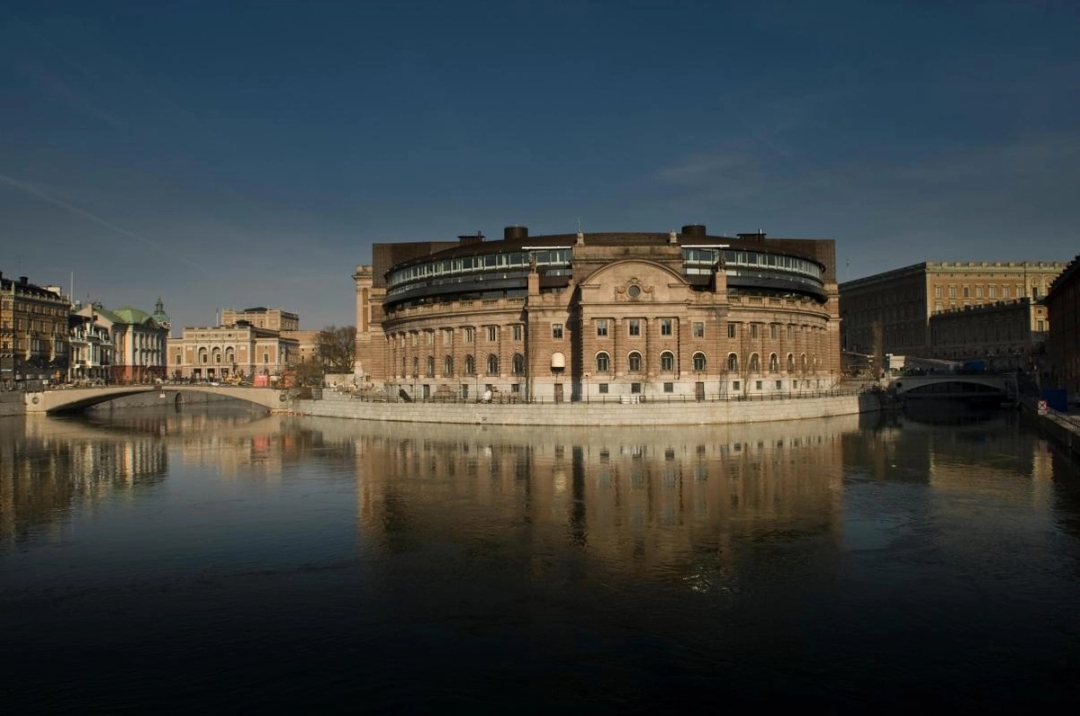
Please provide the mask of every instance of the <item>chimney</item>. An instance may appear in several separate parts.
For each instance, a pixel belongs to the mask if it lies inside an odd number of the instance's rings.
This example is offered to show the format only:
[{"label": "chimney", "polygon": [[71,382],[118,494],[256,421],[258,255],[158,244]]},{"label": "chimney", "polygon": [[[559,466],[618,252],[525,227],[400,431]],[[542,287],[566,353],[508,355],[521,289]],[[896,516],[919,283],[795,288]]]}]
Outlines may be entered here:
[{"label": "chimney", "polygon": [[20,276],[19,279],[19,283],[25,287],[28,283],[28,277],[26,276]]},{"label": "chimney", "polygon": [[528,228],[524,226],[509,226],[504,228],[504,240],[509,240],[524,239],[528,237]]}]

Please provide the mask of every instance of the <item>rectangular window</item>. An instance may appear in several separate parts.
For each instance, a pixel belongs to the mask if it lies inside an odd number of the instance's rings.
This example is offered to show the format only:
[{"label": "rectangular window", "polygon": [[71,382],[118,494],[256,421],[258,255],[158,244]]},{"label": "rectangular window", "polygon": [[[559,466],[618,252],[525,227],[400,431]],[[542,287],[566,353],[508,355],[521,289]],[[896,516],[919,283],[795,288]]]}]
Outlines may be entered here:
[{"label": "rectangular window", "polygon": [[599,394],[609,394],[609,383],[601,383],[597,385]]},{"label": "rectangular window", "polygon": [[641,383],[631,383],[631,394],[641,394]]},{"label": "rectangular window", "polygon": [[640,319],[629,319],[628,324],[628,330],[630,336],[640,336]]},{"label": "rectangular window", "polygon": [[412,333],[411,336],[411,345],[415,348],[418,344],[418,334],[416,333]]},{"label": "rectangular window", "polygon": [[759,391],[762,390],[762,385],[763,385],[762,381],[758,380],[756,381],[755,382],[755,389]]},{"label": "rectangular window", "polygon": [[997,293],[995,284],[988,287],[988,298],[996,298]]},{"label": "rectangular window", "polygon": [[665,382],[664,385],[663,389],[665,393],[673,393],[673,383],[669,382]]},{"label": "rectangular window", "polygon": [[957,296],[956,286],[949,286],[948,289],[948,294],[950,299],[956,298]]},{"label": "rectangular window", "polygon": [[729,323],[727,326],[727,334],[729,339],[737,338],[737,324],[733,323]]},{"label": "rectangular window", "polygon": [[523,338],[523,325],[514,325],[512,328],[512,335],[514,341],[521,341]]},{"label": "rectangular window", "polygon": [[672,319],[668,318],[660,319],[660,331],[662,336],[671,336],[673,328],[673,323]]},{"label": "rectangular window", "polygon": [[442,333],[443,341],[443,346],[451,345],[453,336],[453,329],[443,329]]},{"label": "rectangular window", "polygon": [[963,297],[966,298],[970,298],[970,287],[965,285],[962,288]]},{"label": "rectangular window", "polygon": [[935,311],[942,311],[943,309],[943,302],[941,301],[935,301],[934,308]]},{"label": "rectangular window", "polygon": [[552,324],[552,338],[556,340],[561,340],[563,337],[563,324]]},{"label": "rectangular window", "polygon": [[1038,320],[1037,323],[1037,331],[1040,332],[1044,331],[1044,321],[1042,320]]},{"label": "rectangular window", "polygon": [[434,345],[434,331],[425,331],[425,340],[427,345],[430,346]]},{"label": "rectangular window", "polygon": [[796,390],[799,386],[799,381],[797,380],[792,380],[792,388]]},{"label": "rectangular window", "polygon": [[488,326],[486,330],[487,330],[487,338],[488,342],[495,342],[497,339],[497,327],[493,326]]},{"label": "rectangular window", "polygon": [[704,338],[704,322],[693,322],[693,338]]},{"label": "rectangular window", "polygon": [[751,339],[758,339],[758,324],[750,323],[750,335]]},{"label": "rectangular window", "polygon": [[934,298],[943,298],[943,294],[942,287],[939,285],[934,287]]},{"label": "rectangular window", "polygon": [[1003,286],[1002,289],[1002,297],[1006,299],[1010,298],[1010,290],[1008,286]]},{"label": "rectangular window", "polygon": [[778,324],[770,324],[770,339],[778,339]]},{"label": "rectangular window", "polygon": [[608,319],[598,319],[596,322],[596,335],[599,337],[608,337]]},{"label": "rectangular window", "polygon": [[775,387],[777,391],[782,390],[782,381],[778,380],[776,381],[775,382]]},{"label": "rectangular window", "polygon": [[983,287],[980,285],[975,287],[975,297],[979,299],[983,298]]},{"label": "rectangular window", "polygon": [[733,392],[737,392],[741,390],[741,381],[735,380],[737,381],[733,381],[732,386]]}]

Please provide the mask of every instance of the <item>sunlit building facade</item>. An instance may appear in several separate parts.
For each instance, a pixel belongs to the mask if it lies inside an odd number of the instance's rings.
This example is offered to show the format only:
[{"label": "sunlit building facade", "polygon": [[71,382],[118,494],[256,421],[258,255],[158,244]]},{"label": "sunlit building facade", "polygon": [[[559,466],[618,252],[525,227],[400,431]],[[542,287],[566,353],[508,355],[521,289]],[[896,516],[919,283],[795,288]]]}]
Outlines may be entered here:
[{"label": "sunlit building facade", "polygon": [[[462,237],[448,248],[438,241],[420,245],[433,250],[392,264],[381,275],[370,265],[359,265],[354,275],[357,305],[357,372],[367,384],[386,387],[388,394],[415,400],[446,398],[470,400],[489,392],[514,400],[554,402],[611,399],[705,400],[813,391],[832,387],[839,378],[839,329],[833,240],[769,239],[762,232],[731,237],[710,235],[702,225],[687,225],[680,232],[576,234],[530,236],[526,227],[507,227],[501,241],[483,241],[481,235]],[[392,255],[385,244],[375,244],[373,256]]]}]

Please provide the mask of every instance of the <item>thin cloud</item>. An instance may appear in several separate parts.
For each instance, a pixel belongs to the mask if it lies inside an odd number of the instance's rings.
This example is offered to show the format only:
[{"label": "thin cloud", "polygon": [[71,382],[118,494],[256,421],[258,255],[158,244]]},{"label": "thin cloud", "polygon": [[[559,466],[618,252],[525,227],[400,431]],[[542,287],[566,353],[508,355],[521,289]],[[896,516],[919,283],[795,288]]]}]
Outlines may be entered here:
[{"label": "thin cloud", "polygon": [[189,265],[201,274],[206,275],[205,266],[169,251],[160,243],[132,232],[94,214],[44,192],[32,185],[1,173],[0,181],[17,190],[80,216],[109,230],[140,243],[158,252],[172,260],[178,260]]}]

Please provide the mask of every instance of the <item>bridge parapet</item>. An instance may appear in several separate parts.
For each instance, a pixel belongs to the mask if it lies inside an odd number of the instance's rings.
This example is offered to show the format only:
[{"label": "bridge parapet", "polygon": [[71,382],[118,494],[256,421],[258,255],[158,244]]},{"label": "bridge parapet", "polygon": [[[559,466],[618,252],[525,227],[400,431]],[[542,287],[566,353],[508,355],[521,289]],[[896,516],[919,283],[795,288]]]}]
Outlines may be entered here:
[{"label": "bridge parapet", "polygon": [[252,403],[268,409],[283,407],[286,403],[281,402],[281,392],[270,388],[219,386],[166,386],[141,385],[137,386],[108,386],[89,388],[58,389],[25,393],[25,413],[34,414],[75,411],[129,395],[166,391],[172,393],[209,393]]}]

